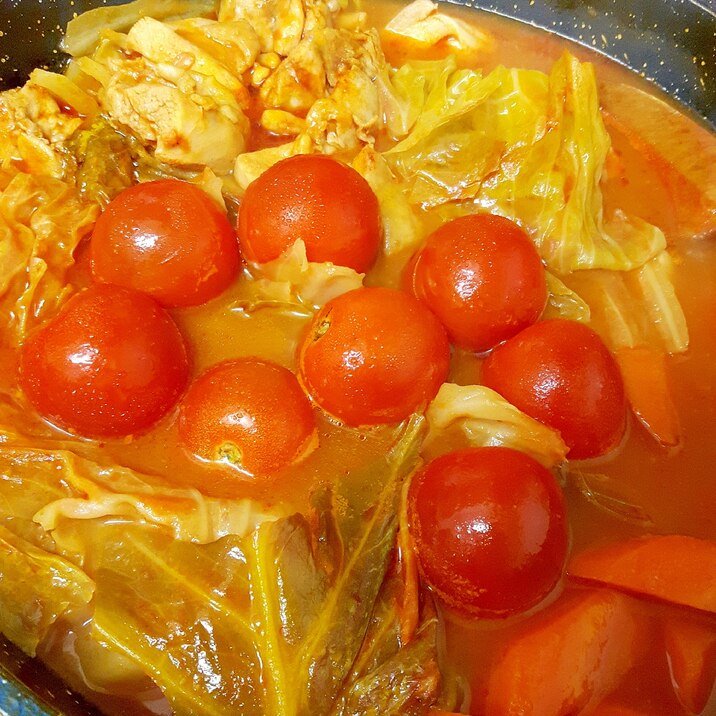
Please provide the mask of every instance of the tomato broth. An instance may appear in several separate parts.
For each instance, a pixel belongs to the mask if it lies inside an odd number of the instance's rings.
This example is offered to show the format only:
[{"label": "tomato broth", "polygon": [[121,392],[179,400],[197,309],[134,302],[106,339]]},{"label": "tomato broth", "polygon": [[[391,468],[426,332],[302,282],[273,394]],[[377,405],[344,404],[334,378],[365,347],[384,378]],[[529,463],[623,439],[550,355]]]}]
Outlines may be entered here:
[{"label": "tomato broth", "polygon": [[[680,110],[642,79],[593,51],[571,44],[569,48],[579,59],[595,63],[601,100],[613,148],[603,186],[607,213],[619,208],[662,228],[675,264],[674,282],[688,322],[690,343],[687,353],[667,358],[668,378],[684,438],[677,448],[662,447],[632,414],[623,443],[607,456],[571,465],[563,476],[573,555],[599,545],[646,534],[676,534],[707,539],[716,539],[716,331],[716,136]],[[284,469],[269,481],[248,478],[225,466],[209,465],[190,456],[179,444],[175,411],[146,434],[123,440],[83,441],[80,453],[106,465],[116,463],[219,498],[253,498],[270,508],[307,511],[312,491],[384,454],[394,437],[394,425],[354,431],[325,416],[318,418],[319,448],[300,464]],[[257,355],[294,370],[296,350],[309,325],[311,313],[298,307],[246,309],[247,288],[241,279],[218,297],[198,307],[171,310],[188,344],[193,377],[221,360]],[[611,591],[569,579],[531,612],[504,620],[469,620],[440,609],[439,655],[447,706],[459,712],[490,716],[488,677],[497,659],[521,633],[583,595]],[[629,594],[626,598],[638,620],[634,633],[639,642],[626,676],[600,697],[605,703],[634,708],[634,715],[665,716],[690,713],[675,695],[664,635],[665,625],[686,620],[716,637],[715,615]],[[557,36],[490,15],[451,7],[449,12],[477,26],[493,38],[488,48],[460,56],[460,64],[488,71],[501,64],[548,71],[569,43]],[[44,658],[77,688],[83,687],[71,673],[75,626],[44,650]],[[448,381],[464,385],[478,383],[483,357],[455,349]],[[405,256],[383,263],[369,282],[397,286]],[[375,2],[367,7],[371,23],[381,28],[402,5],[392,2]],[[135,702],[88,694],[110,713],[141,713]],[[395,66],[418,55],[385,39],[386,58]],[[11,384],[16,358],[12,350],[2,349],[0,381]],[[72,280],[79,285],[89,282],[89,260],[81,254]],[[415,210],[425,235],[440,222],[433,213]],[[597,700],[574,704],[570,713],[599,713]],[[422,53],[423,57],[441,57],[450,51],[445,46]],[[277,144],[277,136],[258,132],[264,147]],[[586,298],[588,291],[575,279],[573,287]],[[165,712],[157,696],[152,712]],[[549,682],[551,665],[544,664],[544,679]],[[716,708],[713,697],[703,713]]]}]

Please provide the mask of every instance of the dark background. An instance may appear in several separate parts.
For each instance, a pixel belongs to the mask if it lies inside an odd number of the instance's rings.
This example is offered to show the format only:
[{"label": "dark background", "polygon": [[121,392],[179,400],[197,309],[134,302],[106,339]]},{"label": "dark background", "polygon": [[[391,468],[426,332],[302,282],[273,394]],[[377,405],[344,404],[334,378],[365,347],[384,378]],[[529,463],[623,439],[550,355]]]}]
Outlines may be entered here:
[{"label": "dark background", "polygon": [[[716,128],[716,0],[448,0],[456,4],[489,10],[554,32],[610,56],[649,79]],[[74,14],[102,5],[118,4],[118,0],[48,0],[0,0],[0,86],[7,87],[23,83],[30,70],[37,66],[59,67],[64,59],[58,48],[61,30]]]}]

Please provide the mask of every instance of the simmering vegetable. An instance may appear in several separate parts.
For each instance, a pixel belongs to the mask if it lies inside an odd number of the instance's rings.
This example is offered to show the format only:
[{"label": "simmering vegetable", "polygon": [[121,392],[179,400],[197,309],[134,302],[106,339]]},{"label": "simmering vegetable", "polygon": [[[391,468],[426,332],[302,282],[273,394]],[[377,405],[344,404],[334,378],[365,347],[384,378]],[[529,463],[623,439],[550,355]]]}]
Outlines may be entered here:
[{"label": "simmering vegetable", "polygon": [[332,300],[317,313],[303,339],[299,353],[300,378],[312,399],[329,414],[352,426],[397,422],[427,405],[434,397],[448,373],[449,351],[445,330],[432,313],[409,294],[385,288],[363,288],[352,291]]},{"label": "simmering vegetable", "polygon": [[188,361],[182,336],[169,315],[148,296],[132,290],[111,286],[95,286],[73,297],[54,318],[36,331],[24,343],[21,358],[20,376],[24,392],[41,415],[63,427],[86,436],[100,437],[126,435],[145,430],[166,414],[178,399],[186,384],[188,376]]},{"label": "simmering vegetable", "polygon": [[617,363],[596,333],[579,322],[555,320],[541,322],[525,330],[496,349],[484,363],[482,377],[485,384],[498,392],[526,413],[559,431],[569,448],[568,457],[579,459],[601,455],[616,447],[624,432],[626,411],[624,387]]},{"label": "simmering vegetable", "polygon": [[242,202],[239,220],[239,235],[244,253],[249,260],[264,263],[277,259],[298,239],[305,243],[308,261],[329,262],[361,272],[367,271],[375,260],[380,242],[380,217],[377,199],[367,182],[353,169],[329,157],[300,155],[277,162],[248,187]]},{"label": "simmering vegetable", "polygon": [[484,617],[502,617],[527,610],[548,595],[561,577],[566,559],[568,538],[563,496],[554,476],[530,457],[509,448],[472,448],[450,453],[430,462],[414,479],[411,489],[410,505],[417,552],[426,580],[449,605],[463,612]]},{"label": "simmering vegetable", "polygon": [[237,240],[226,217],[202,190],[187,183],[174,180],[162,180],[138,185],[123,191],[105,209],[94,228],[91,247],[93,277],[96,281],[121,285],[147,293],[166,306],[184,306],[202,303],[221,293],[234,279],[238,270],[239,256]]},{"label": "simmering vegetable", "polygon": [[498,216],[480,214],[458,218],[442,226],[427,239],[424,246],[413,260],[406,281],[412,292],[432,309],[447,328],[452,342],[461,347],[477,351],[486,351],[535,322],[543,311],[546,299],[545,272],[536,249],[526,233],[512,222]]},{"label": "simmering vegetable", "polygon": [[281,366],[254,358],[219,363],[201,375],[192,385],[182,403],[179,420],[179,434],[182,441],[193,454],[206,460],[223,462],[254,474],[269,474],[302,457],[315,447],[315,421],[311,407],[293,374]]},{"label": "simmering vegetable", "polygon": [[622,69],[544,33],[422,0],[400,6],[319,0],[137,0],[80,15],[69,24],[65,45],[71,57],[62,74],[38,68],[23,86],[0,96],[0,632],[28,655],[42,660],[108,716],[446,716],[687,715],[713,712],[716,671],[714,486],[716,246],[716,140]]}]

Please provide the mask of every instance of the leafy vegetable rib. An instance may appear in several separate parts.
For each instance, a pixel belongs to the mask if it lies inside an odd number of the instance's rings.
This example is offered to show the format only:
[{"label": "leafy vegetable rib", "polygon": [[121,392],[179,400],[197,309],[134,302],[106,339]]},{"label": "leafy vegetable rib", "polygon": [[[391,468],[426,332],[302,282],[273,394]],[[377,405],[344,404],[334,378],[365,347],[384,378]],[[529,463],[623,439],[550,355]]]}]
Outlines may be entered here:
[{"label": "leafy vegetable rib", "polygon": [[127,540],[129,544],[150,562],[154,563],[163,572],[177,581],[181,581],[190,593],[198,597],[202,603],[210,605],[217,613],[224,614],[234,619],[246,638],[253,638],[253,631],[252,626],[243,616],[240,612],[236,611],[228,600],[218,600],[208,591],[204,589],[199,585],[188,580],[176,569],[158,555],[147,548],[130,534]]},{"label": "leafy vegetable rib", "polygon": [[[276,636],[281,631],[280,624],[277,624],[270,606],[277,601],[274,584],[261,558],[257,558],[251,569],[251,587],[253,596],[259,607],[262,627],[257,630],[257,641],[259,653],[263,656],[262,662],[265,666],[264,671],[271,682],[266,690],[267,697],[273,701],[274,713],[280,714],[287,713],[289,699],[285,687],[288,678],[281,661],[279,645]],[[256,554],[261,555],[275,546],[270,543],[270,537],[267,532],[259,530],[253,537]]]},{"label": "leafy vegetable rib", "polygon": [[[391,453],[373,466],[339,479],[332,496],[327,492],[316,496],[318,531],[305,516],[295,515],[266,523],[244,539],[231,536],[203,545],[175,541],[165,528],[136,525],[95,524],[97,542],[106,545],[95,571],[97,586],[95,625],[97,630],[153,676],[179,713],[233,714],[291,716],[331,712],[340,693],[349,693],[356,682],[375,672],[379,684],[389,681],[390,664],[410,662],[412,651],[402,651],[399,641],[387,649],[400,628],[391,590],[378,599],[396,538],[397,506],[403,477],[414,468],[422,432],[423,419],[417,417],[406,427]],[[410,671],[396,692],[381,690],[380,703],[407,703],[414,691],[421,693],[420,705],[430,703],[438,684],[429,659],[426,674]],[[371,645],[363,644],[377,600],[388,609],[389,630],[372,634]],[[430,652],[430,644],[421,639],[422,648]],[[369,654],[359,656],[365,646]]]}]

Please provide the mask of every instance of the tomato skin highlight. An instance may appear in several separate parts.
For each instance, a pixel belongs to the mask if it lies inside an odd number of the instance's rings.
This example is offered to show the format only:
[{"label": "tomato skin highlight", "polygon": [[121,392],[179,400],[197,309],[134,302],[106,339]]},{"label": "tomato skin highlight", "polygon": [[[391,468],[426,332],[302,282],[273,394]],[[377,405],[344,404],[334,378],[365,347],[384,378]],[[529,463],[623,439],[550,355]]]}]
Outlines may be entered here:
[{"label": "tomato skin highlight", "polygon": [[537,323],[495,349],[482,366],[481,381],[528,415],[559,431],[569,449],[569,459],[586,459],[607,453],[619,444],[626,428],[626,400],[622,376],[616,361],[601,339],[591,328],[574,321],[555,319]]},{"label": "tomato skin highlight", "polygon": [[249,262],[266,263],[277,258],[300,239],[305,243],[308,261],[327,262],[352,268],[361,273],[366,272],[376,260],[381,241],[381,221],[377,198],[365,179],[348,165],[323,155],[298,155],[278,162],[267,170],[247,188],[239,211],[238,233],[242,251]]},{"label": "tomato skin highlight", "polygon": [[224,291],[236,277],[240,262],[238,241],[230,222],[203,190],[189,183],[173,179],[166,179],[139,184],[123,191],[107,206],[95,225],[91,243],[92,274],[95,281],[119,285],[145,292],[167,307],[181,307],[202,304]]},{"label": "tomato skin highlight", "polygon": [[307,393],[325,412],[352,427],[399,422],[432,400],[448,374],[450,356],[447,335],[437,318],[415,298],[404,292],[386,288],[360,288],[342,295],[327,303],[315,316],[299,348],[299,377]]},{"label": "tomato skin highlight", "polygon": [[254,475],[269,475],[306,456],[316,444],[316,422],[313,409],[292,372],[273,362],[256,358],[243,358],[221,362],[209,368],[192,383],[180,407],[179,424],[179,439],[190,453],[201,459],[226,463]]},{"label": "tomato skin highlight", "polygon": [[525,611],[542,601],[555,587],[562,576],[568,552],[568,530],[564,498],[553,474],[526,454],[505,447],[466,448],[442,455],[429,463],[415,476],[409,490],[408,504],[411,533],[414,539],[421,571],[426,581],[449,607],[463,614],[491,618],[501,618]]},{"label": "tomato skin highlight", "polygon": [[187,353],[182,335],[170,315],[150,297],[130,289],[102,284],[91,287],[72,297],[51,320],[29,336],[22,347],[20,361],[20,384],[30,402],[43,417],[62,428],[86,437],[118,437],[145,431],[165,415],[175,404],[186,386],[189,373]]},{"label": "tomato skin highlight", "polygon": [[547,298],[545,271],[538,253],[527,233],[515,223],[505,218],[488,214],[474,214],[454,219],[433,232],[408,268],[407,283],[415,296],[426,303],[444,324],[453,344],[472,351],[483,352],[511,337],[537,320],[543,311]]}]

